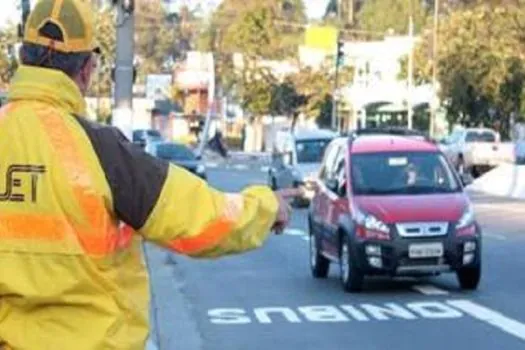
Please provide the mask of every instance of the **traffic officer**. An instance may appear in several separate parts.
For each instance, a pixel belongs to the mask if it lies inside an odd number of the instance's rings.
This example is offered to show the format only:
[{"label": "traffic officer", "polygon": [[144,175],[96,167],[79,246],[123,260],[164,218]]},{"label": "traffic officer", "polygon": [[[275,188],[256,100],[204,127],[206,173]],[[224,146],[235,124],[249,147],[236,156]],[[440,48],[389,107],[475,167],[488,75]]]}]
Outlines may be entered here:
[{"label": "traffic officer", "polygon": [[29,15],[20,52],[21,64],[11,82],[7,103],[0,111],[0,342],[8,349],[54,349],[67,350],[144,349],[148,333],[148,280],[141,249],[142,240],[148,240],[178,253],[197,258],[211,258],[243,252],[260,247],[272,229],[280,231],[289,220],[287,197],[298,195],[292,191],[275,193],[265,186],[250,186],[240,193],[222,193],[183,169],[152,157],[130,142],[115,128],[100,125],[87,120],[84,96],[97,63],[92,11],[83,0],[40,0]]}]

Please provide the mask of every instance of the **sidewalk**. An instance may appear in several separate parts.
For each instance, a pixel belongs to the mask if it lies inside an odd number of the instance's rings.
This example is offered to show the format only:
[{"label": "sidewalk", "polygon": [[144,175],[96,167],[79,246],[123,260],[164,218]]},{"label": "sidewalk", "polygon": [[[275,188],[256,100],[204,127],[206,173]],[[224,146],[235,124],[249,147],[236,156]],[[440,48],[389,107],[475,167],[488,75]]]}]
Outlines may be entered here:
[{"label": "sidewalk", "polygon": [[505,164],[500,166],[499,166],[483,175],[474,181],[471,185],[467,186],[468,191],[487,194],[495,196],[508,197],[516,199],[525,200],[525,165]]},{"label": "sidewalk", "polygon": [[203,347],[201,335],[191,309],[191,303],[184,294],[184,275],[177,267],[176,259],[182,259],[169,252],[150,243],[145,243],[144,248],[145,256],[150,278],[151,299],[150,304],[150,338],[146,350],[201,350]]}]

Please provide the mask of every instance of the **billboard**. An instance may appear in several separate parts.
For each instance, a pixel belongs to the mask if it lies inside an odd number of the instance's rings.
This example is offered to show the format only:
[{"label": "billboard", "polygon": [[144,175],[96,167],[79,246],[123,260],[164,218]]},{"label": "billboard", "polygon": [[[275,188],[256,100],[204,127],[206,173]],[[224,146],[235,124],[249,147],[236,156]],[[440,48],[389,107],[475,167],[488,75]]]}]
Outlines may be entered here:
[{"label": "billboard", "polygon": [[322,50],[330,54],[332,54],[336,51],[337,47],[338,31],[336,27],[330,26],[324,26],[314,25],[307,28],[305,32],[305,46],[309,48],[314,49]]}]

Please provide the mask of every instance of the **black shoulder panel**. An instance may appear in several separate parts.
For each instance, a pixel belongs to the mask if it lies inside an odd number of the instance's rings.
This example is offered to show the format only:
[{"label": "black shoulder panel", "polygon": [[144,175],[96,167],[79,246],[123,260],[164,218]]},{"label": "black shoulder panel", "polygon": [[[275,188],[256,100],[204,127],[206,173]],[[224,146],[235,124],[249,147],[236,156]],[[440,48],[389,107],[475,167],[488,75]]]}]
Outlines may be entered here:
[{"label": "black shoulder panel", "polygon": [[137,230],[145,224],[161,193],[167,176],[169,163],[158,159],[145,152],[142,148],[130,142],[119,129],[93,122],[81,117],[75,116],[89,138],[101,164],[112,192],[115,212],[118,218]]}]

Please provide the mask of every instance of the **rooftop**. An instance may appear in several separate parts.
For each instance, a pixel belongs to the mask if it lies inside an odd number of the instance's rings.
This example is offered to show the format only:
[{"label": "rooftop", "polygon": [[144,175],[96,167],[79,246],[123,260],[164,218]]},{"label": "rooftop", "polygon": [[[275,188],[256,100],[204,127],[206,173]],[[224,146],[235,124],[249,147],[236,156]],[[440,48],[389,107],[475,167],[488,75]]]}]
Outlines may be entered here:
[{"label": "rooftop", "polygon": [[430,142],[422,139],[418,137],[385,135],[368,135],[364,136],[360,136],[355,139],[352,144],[352,153],[362,153],[385,152],[408,151],[420,151],[433,152],[438,150],[438,146]]}]

